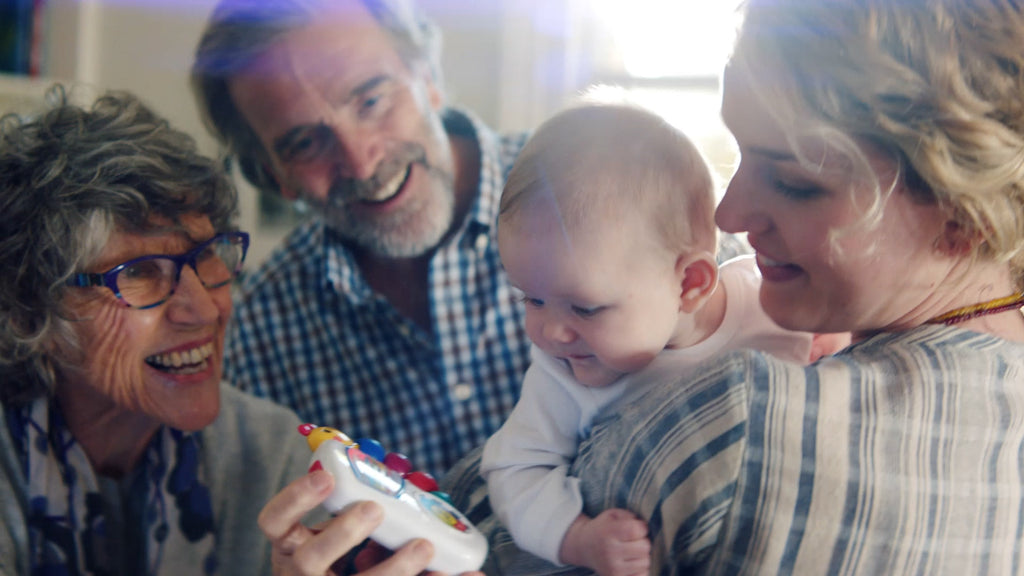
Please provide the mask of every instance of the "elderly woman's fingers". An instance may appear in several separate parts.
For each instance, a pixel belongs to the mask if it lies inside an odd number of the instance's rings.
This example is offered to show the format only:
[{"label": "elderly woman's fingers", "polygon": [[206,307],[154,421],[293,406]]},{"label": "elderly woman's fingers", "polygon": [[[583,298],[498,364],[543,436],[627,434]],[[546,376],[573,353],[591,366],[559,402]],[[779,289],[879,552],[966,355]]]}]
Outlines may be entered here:
[{"label": "elderly woman's fingers", "polygon": [[428,563],[433,556],[434,551],[431,543],[423,539],[417,539],[408,543],[393,554],[384,548],[372,542],[356,556],[355,564],[360,576],[414,576],[425,571]]},{"label": "elderly woman's fingers", "polygon": [[[311,510],[322,503],[334,488],[334,478],[324,471],[316,471],[291,483],[268,502],[259,515],[258,524],[273,546],[273,561],[276,575],[318,575],[331,574],[331,567],[341,558],[366,539],[382,523],[384,511],[380,505],[372,502],[357,502],[347,507],[329,521],[311,529],[301,524],[301,519]],[[430,541],[417,539],[408,543],[393,554],[372,542],[356,559],[356,566],[362,576],[415,576],[425,571],[434,551]]]},{"label": "elderly woman's fingers", "polygon": [[[432,544],[425,540],[417,540],[412,542],[393,556],[391,551],[372,541],[367,544],[354,559],[354,566],[361,576],[368,574],[373,574],[372,569],[401,554],[398,560],[384,568],[380,575],[395,576],[409,574],[408,570],[423,570],[433,554]],[[460,576],[484,576],[484,572],[478,571],[464,573]],[[432,571],[423,573],[429,576],[441,576],[445,573]],[[417,546],[426,545],[412,550],[405,550],[414,544]],[[419,556],[424,553],[428,554],[426,558]]]},{"label": "elderly woman's fingers", "polygon": [[369,541],[365,547],[356,554],[353,564],[357,571],[362,572],[369,569],[386,560],[393,552],[373,541]]},{"label": "elderly woman's fingers", "polygon": [[[320,524],[313,530],[300,523],[305,514],[323,502],[334,488],[334,478],[324,471],[316,471],[291,483],[268,502],[261,512],[258,521],[259,526],[273,546],[274,573],[278,575],[313,575],[320,576],[331,573],[331,566],[367,538],[383,519],[383,509],[377,504],[370,502],[358,502],[347,507],[328,522]],[[417,568],[412,574],[418,573],[423,568]],[[403,564],[397,564],[400,570]]]},{"label": "elderly woman's fingers", "polygon": [[258,518],[258,526],[277,551],[287,554],[291,554],[312,535],[311,531],[300,523],[302,517],[324,501],[334,488],[334,477],[322,470],[318,470],[293,481],[270,500],[261,511]]},{"label": "elderly woman's fingers", "polygon": [[367,539],[374,529],[378,527],[383,520],[383,508],[378,504],[367,501],[354,503],[344,509],[313,535],[307,538],[293,553],[293,563],[301,568],[300,574],[324,574],[341,558]]}]

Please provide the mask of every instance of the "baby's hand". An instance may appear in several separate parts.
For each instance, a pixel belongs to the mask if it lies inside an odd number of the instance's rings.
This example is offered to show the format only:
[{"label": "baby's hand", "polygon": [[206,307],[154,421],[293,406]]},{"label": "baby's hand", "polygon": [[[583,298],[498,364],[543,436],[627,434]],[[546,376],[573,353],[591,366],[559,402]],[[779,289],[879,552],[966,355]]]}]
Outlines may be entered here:
[{"label": "baby's hand", "polygon": [[650,564],[650,542],[647,537],[647,524],[625,509],[611,509],[603,512],[593,519],[581,514],[570,527],[563,540],[560,549],[560,558],[563,563],[586,567],[597,572],[601,576],[645,576],[648,572]]}]

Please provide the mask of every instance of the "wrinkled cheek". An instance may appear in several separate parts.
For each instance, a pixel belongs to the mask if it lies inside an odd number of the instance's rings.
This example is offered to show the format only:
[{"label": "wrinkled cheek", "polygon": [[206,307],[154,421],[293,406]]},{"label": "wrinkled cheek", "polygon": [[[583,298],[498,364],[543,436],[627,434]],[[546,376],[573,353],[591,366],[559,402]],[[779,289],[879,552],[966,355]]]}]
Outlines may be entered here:
[{"label": "wrinkled cheek", "polygon": [[144,388],[143,373],[145,368],[143,359],[138,351],[139,337],[126,327],[125,315],[112,312],[100,314],[91,322],[96,326],[101,328],[85,334],[82,340],[84,358],[83,363],[87,368],[87,378],[92,386],[121,406],[132,409],[142,409]]}]

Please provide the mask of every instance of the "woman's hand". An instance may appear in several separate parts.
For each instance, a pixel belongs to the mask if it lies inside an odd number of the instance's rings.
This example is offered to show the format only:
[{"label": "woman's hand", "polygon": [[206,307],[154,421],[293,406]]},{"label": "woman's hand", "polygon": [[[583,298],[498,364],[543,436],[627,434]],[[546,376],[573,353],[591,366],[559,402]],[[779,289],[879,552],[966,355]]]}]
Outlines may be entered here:
[{"label": "woman's hand", "polygon": [[[374,502],[360,502],[348,507],[329,521],[312,529],[301,524],[301,518],[322,503],[334,489],[334,478],[329,473],[318,470],[292,482],[268,502],[259,515],[258,524],[273,546],[272,559],[275,576],[313,576],[336,575],[342,573],[331,569],[337,562],[367,538],[383,519],[383,509]],[[433,554],[433,547],[427,540],[418,539],[409,543],[393,554],[361,554],[357,565],[364,576],[413,576],[423,571]]]}]

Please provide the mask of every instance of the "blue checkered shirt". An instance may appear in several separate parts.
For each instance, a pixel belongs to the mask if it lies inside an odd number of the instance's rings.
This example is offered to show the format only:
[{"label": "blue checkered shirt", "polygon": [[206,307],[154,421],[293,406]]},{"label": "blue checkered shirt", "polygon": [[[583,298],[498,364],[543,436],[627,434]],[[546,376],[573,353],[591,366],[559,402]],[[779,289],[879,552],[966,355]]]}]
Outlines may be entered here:
[{"label": "blue checkered shirt", "polygon": [[515,404],[529,357],[529,344],[524,328],[524,308],[509,286],[498,256],[495,226],[501,190],[509,169],[525,140],[525,135],[499,136],[468,115],[450,110],[445,119],[447,131],[476,137],[482,153],[478,198],[459,230],[434,254],[429,267],[429,294],[433,331],[429,334],[401,314],[382,296],[373,292],[359,270],[350,251],[326,231],[321,219],[313,218],[298,226],[260,269],[243,280],[228,331],[225,356],[225,378],[241,388],[291,407],[306,421],[338,428],[353,438],[366,437],[378,440],[386,450],[406,454],[415,468],[439,476],[468,451],[481,444],[498,429]]}]

